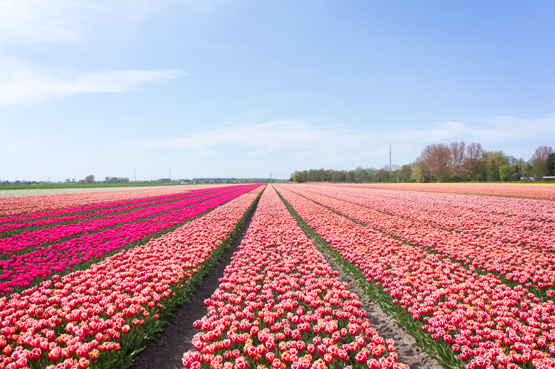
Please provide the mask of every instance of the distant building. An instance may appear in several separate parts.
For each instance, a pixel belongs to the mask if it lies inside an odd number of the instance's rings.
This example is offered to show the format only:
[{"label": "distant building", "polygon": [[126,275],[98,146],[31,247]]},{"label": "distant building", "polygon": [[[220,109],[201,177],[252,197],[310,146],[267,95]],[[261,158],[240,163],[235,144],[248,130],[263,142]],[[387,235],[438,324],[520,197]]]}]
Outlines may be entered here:
[{"label": "distant building", "polygon": [[238,180],[235,178],[192,178],[194,179],[190,182],[193,183],[238,183]]}]

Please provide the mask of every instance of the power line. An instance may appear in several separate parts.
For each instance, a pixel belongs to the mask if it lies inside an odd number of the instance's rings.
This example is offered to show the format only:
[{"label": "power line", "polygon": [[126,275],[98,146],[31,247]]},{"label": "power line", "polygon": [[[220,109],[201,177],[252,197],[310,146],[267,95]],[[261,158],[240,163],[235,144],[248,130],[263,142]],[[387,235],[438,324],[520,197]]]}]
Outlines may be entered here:
[{"label": "power line", "polygon": [[392,148],[391,143],[390,141],[389,148],[389,171],[391,177],[392,167]]}]

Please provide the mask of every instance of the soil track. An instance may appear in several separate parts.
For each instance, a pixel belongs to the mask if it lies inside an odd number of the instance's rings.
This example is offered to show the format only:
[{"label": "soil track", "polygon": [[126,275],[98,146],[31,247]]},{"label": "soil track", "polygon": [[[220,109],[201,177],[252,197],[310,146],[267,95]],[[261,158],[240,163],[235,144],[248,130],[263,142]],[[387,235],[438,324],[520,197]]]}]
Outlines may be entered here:
[{"label": "soil track", "polygon": [[195,349],[191,343],[192,338],[198,331],[193,326],[194,321],[201,319],[207,311],[203,301],[210,298],[215,290],[219,287],[219,279],[223,277],[225,268],[230,264],[231,259],[241,242],[250,224],[257,207],[257,203],[253,208],[230,246],[224,253],[218,265],[202,280],[201,284],[194,293],[192,302],[183,304],[174,314],[173,318],[170,322],[158,336],[156,340],[149,343],[145,349],[134,358],[133,363],[128,369],[183,369],[181,358],[186,351]]},{"label": "soil track", "polygon": [[339,277],[342,282],[347,283],[347,288],[358,296],[362,304],[362,308],[368,312],[366,317],[370,322],[373,328],[377,331],[379,335],[385,339],[393,339],[399,356],[398,362],[409,365],[411,369],[443,369],[443,367],[431,356],[416,345],[416,339],[412,336],[406,333],[404,329],[398,326],[391,316],[384,312],[376,302],[372,301],[358,285],[358,282],[349,274],[344,272],[331,256],[316,242],[307,234],[307,236],[332,267],[332,269],[339,273]]},{"label": "soil track", "polygon": [[393,339],[395,343],[396,351],[398,355],[398,362],[409,365],[411,369],[444,369],[436,360],[416,345],[416,339],[408,333],[395,322],[393,318],[382,310],[378,304],[370,299],[363,289],[359,287],[359,282],[348,273],[347,274],[328,252],[314,238],[307,230],[306,226],[299,224],[299,225],[307,237],[331,266],[334,271],[338,272],[341,282],[346,283],[348,290],[356,294],[362,304],[362,308],[367,311],[367,318],[379,335],[385,339]]},{"label": "soil track", "polygon": [[[193,301],[183,305],[174,313],[174,317],[168,326],[159,335],[156,340],[148,344],[145,350],[138,354],[133,363],[128,369],[179,369],[183,368],[181,360],[184,352],[194,349],[191,343],[193,336],[198,332],[193,326],[193,322],[206,314],[204,300],[210,298],[212,294],[219,286],[219,278],[223,277],[224,270],[230,263],[231,259],[241,242],[250,224],[256,209],[255,205],[229,249],[225,251],[221,261],[209,275],[204,279],[194,295]],[[441,365],[420,348],[415,346],[416,340],[397,325],[389,315],[383,312],[381,308],[367,296],[359,286],[357,281],[342,269],[334,260],[305,230],[307,236],[326,259],[333,269],[338,272],[341,281],[347,283],[349,290],[357,294],[364,308],[368,313],[367,318],[379,335],[386,339],[393,338],[399,357],[399,362],[409,365],[411,369],[443,369]]]}]

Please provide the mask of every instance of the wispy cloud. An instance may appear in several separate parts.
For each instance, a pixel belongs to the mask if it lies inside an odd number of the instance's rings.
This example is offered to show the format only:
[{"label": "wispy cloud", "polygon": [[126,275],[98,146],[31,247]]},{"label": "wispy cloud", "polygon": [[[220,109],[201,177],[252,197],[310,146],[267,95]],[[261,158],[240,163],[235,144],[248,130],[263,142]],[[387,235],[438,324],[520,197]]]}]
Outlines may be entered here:
[{"label": "wispy cloud", "polygon": [[237,145],[250,148],[260,149],[264,152],[268,153],[283,150],[320,148],[333,142],[333,146],[326,148],[331,151],[347,144],[360,141],[362,137],[357,136],[340,125],[330,125],[316,124],[316,120],[277,120],[258,124],[254,123],[234,125],[195,133],[189,136],[153,142],[135,143],[135,145],[151,147],[182,148],[192,149],[198,152],[204,152],[214,147],[225,145]]},{"label": "wispy cloud", "polygon": [[468,127],[468,135],[473,138],[478,142],[485,144],[490,144],[505,142],[513,142],[536,138],[545,139],[550,139],[554,137],[555,133],[555,115],[551,115],[539,117],[517,117],[500,115],[482,119],[479,123]]},{"label": "wispy cloud", "polygon": [[[76,94],[91,93],[111,93],[132,91],[148,83],[178,78],[187,75],[183,71],[171,69],[136,70],[132,68],[120,70],[96,71],[81,71],[58,65],[57,58],[50,58],[57,53],[56,47],[60,44],[76,48],[97,38],[96,43],[112,31],[119,35],[140,24],[160,10],[156,2],[148,1],[120,1],[107,3],[103,2],[75,1],[46,1],[0,1],[0,87],[0,105],[15,104],[35,104]],[[44,45],[48,52],[31,58],[29,56],[34,45]]]},{"label": "wispy cloud", "polygon": [[0,104],[31,104],[40,103],[57,98],[84,93],[114,93],[135,90],[144,84],[154,82],[177,78],[186,75],[184,72],[176,70],[117,70],[82,74],[72,78],[62,78],[53,74],[34,71],[25,76],[15,73],[16,78],[9,82],[0,83]]},{"label": "wispy cloud", "polygon": [[128,27],[141,22],[158,11],[157,2],[136,0],[130,1],[123,0],[109,3],[92,1],[37,1],[21,0],[19,1],[0,1],[0,46],[12,43],[27,43],[34,44],[57,43],[81,43],[98,33],[94,30],[106,30],[118,27],[119,29]]},{"label": "wispy cloud", "polygon": [[393,144],[396,162],[407,163],[414,161],[424,147],[429,144],[442,142],[446,143],[454,141],[481,142],[487,150],[489,145],[506,143],[527,138],[540,138],[547,134],[552,136],[555,131],[555,116],[525,118],[502,116],[470,122],[440,122],[423,129],[396,130],[384,135],[372,131],[358,132],[348,129],[343,125],[324,124],[318,120],[286,120],[232,125],[227,127],[202,131],[187,136],[156,141],[126,143],[127,147],[139,147],[157,149],[173,149],[188,150],[195,155],[202,156],[220,153],[227,155],[242,155],[250,157],[265,158],[271,160],[298,160],[298,168],[305,168],[327,166],[351,167],[355,163],[373,163],[372,166],[380,167],[387,162],[389,141]]},{"label": "wispy cloud", "polygon": [[81,39],[80,28],[68,17],[63,16],[67,10],[67,6],[54,3],[47,1],[42,2],[32,1],[2,1],[0,4],[0,45],[6,44],[12,42],[34,43],[57,42],[76,42]]}]

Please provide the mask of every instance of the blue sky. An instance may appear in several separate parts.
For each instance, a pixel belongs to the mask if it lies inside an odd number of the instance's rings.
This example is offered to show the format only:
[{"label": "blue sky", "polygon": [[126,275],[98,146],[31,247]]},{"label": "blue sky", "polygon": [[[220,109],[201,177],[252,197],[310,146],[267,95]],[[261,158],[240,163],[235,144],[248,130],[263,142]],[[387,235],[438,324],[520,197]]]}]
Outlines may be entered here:
[{"label": "blue sky", "polygon": [[286,178],[295,170],[315,168],[352,169],[359,166],[381,168],[388,162],[388,145],[393,144],[393,164],[402,165],[414,161],[427,144],[453,141],[480,142],[486,150],[498,150],[528,160],[539,145],[555,146],[555,47],[555,3],[551,1],[477,0],[386,0],[182,1],[98,0],[92,1],[3,0],[0,7],[0,179],[52,180],[81,179],[92,173],[100,180],[107,176],[132,177],[135,168],[138,180],[166,178],[171,167],[172,178],[215,177],[263,177]]}]

